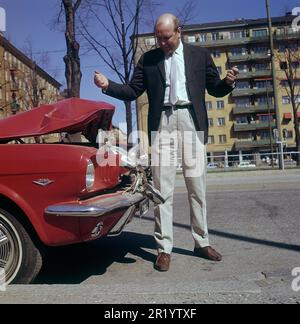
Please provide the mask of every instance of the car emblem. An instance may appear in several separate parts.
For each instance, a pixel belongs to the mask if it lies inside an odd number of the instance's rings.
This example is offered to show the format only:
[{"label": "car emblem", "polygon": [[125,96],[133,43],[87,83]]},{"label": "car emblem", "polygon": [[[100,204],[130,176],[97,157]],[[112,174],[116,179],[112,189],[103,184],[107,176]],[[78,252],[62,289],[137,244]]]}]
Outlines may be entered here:
[{"label": "car emblem", "polygon": [[53,180],[45,179],[40,179],[32,182],[43,187],[45,187],[55,182]]}]

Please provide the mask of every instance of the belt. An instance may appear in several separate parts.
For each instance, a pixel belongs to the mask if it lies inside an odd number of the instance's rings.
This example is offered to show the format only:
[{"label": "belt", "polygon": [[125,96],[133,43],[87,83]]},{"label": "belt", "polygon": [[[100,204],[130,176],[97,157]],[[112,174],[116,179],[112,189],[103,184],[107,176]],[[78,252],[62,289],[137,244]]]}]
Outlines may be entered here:
[{"label": "belt", "polygon": [[173,109],[172,108],[175,110],[180,109],[188,109],[193,107],[193,105],[191,104],[187,104],[185,105],[165,105],[163,106],[163,110]]}]

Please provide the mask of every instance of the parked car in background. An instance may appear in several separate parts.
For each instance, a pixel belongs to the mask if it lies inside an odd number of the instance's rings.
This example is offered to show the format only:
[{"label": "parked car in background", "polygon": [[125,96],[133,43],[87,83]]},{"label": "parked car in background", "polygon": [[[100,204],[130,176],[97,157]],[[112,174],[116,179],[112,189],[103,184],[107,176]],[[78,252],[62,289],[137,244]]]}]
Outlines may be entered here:
[{"label": "parked car in background", "polygon": [[238,164],[238,168],[256,168],[256,165],[252,163],[249,161],[243,161]]},{"label": "parked car in background", "polygon": [[[149,183],[144,170],[139,164],[137,155],[127,153],[117,148],[111,147],[109,151],[102,150],[102,157],[95,146],[99,128],[106,132],[111,129],[114,107],[106,103],[77,99],[70,99],[49,105],[45,105],[0,121],[0,277],[0,283],[20,283],[24,284],[32,282],[42,267],[42,252],[46,246],[61,246],[94,240],[111,235],[118,235],[136,214],[147,213],[149,198],[157,203],[163,202],[163,198]],[[61,143],[26,144],[26,138],[62,132],[71,134],[82,132],[89,139],[89,143]],[[112,155],[116,164],[107,163]]]},{"label": "parked car in background", "polygon": [[209,163],[207,166],[208,169],[217,169],[219,167],[218,163]]}]

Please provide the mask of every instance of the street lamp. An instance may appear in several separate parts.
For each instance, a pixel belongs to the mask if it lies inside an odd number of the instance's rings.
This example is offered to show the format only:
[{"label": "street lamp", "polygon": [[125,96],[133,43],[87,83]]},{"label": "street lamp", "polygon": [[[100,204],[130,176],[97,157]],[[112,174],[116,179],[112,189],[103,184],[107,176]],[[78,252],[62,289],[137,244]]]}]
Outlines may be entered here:
[{"label": "street lamp", "polygon": [[[274,51],[274,43],[272,26],[272,22],[270,12],[270,0],[266,0],[266,4],[268,20],[269,29],[270,45],[270,50],[272,66],[272,74],[274,93],[274,103],[276,111],[276,115],[278,134],[278,139],[277,143],[280,147],[280,151],[284,150],[283,149],[282,144],[283,146],[281,128],[281,124],[279,108],[278,92],[276,74],[276,67]],[[282,155],[280,155],[279,159],[279,163],[280,169],[284,170],[284,160],[282,159]]]}]

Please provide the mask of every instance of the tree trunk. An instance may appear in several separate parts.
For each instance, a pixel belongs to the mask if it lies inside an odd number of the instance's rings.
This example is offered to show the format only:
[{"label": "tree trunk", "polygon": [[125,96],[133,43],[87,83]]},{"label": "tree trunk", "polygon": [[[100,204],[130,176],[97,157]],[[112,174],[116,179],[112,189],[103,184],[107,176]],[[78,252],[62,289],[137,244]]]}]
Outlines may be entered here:
[{"label": "tree trunk", "polygon": [[[296,117],[298,121],[296,123],[295,121],[295,126],[296,140],[296,144],[297,152],[300,152],[300,135],[299,122],[299,118]],[[298,153],[297,156],[297,166],[300,166],[300,153]]]},{"label": "tree trunk", "polygon": [[[132,143],[130,143],[132,140],[131,136],[132,132],[132,106],[131,102],[124,102],[125,104],[126,109],[126,113],[127,131],[127,144],[129,149],[132,145]],[[131,141],[128,140],[131,138]]]},{"label": "tree trunk", "polygon": [[80,67],[80,60],[79,56],[80,44],[76,41],[75,28],[75,14],[76,10],[74,6],[72,0],[63,0],[65,10],[66,24],[66,29],[65,36],[67,48],[67,53],[64,58],[65,66],[65,75],[67,83],[67,97],[80,97],[80,87],[82,75]]}]

